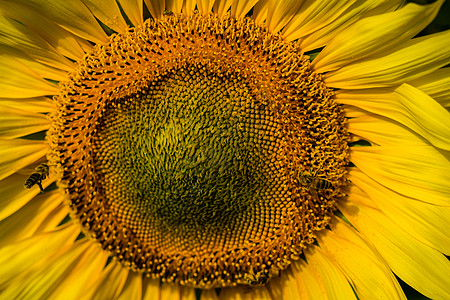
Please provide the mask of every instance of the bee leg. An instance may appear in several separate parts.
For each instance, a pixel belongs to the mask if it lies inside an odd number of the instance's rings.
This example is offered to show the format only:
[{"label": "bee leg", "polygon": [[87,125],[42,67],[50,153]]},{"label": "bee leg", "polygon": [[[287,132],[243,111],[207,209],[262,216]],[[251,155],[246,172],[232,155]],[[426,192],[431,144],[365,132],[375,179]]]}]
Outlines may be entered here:
[{"label": "bee leg", "polygon": [[43,189],[41,181],[39,181],[35,183],[39,186],[41,192],[44,193],[44,189]]},{"label": "bee leg", "polygon": [[312,187],[311,186],[309,190],[312,197],[314,199],[318,201],[320,200],[319,196],[316,189]]}]

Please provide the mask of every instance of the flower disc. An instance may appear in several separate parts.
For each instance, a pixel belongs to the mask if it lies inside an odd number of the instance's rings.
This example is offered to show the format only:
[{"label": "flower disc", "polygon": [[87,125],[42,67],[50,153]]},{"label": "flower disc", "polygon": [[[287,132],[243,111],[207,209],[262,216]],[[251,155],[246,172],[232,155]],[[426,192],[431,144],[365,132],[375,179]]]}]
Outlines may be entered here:
[{"label": "flower disc", "polygon": [[49,138],[52,145],[51,164],[59,166],[60,185],[64,188],[75,219],[79,220],[86,232],[126,266],[154,277],[202,288],[232,286],[238,284],[261,285],[299,257],[303,249],[314,240],[315,232],[324,228],[334,209],[335,200],[343,195],[347,157],[347,136],[342,110],[332,99],[333,93],[324,86],[320,77],[311,70],[308,58],[303,56],[297,46],[269,33],[248,18],[237,20],[230,17],[169,15],[160,20],[147,20],[142,27],[131,28],[126,34],[113,36],[109,44],[96,47],[93,53],[86,56],[55,98],[57,109]]}]

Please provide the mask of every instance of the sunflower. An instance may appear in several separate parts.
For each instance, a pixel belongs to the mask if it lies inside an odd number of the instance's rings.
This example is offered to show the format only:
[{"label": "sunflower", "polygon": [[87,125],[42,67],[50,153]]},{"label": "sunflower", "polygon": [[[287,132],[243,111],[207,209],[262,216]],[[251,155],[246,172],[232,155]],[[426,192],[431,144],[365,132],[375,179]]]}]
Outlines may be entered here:
[{"label": "sunflower", "polygon": [[40,0],[1,1],[0,126],[0,196],[0,291],[2,299],[343,299],[406,299],[399,282],[405,283],[429,298],[450,299],[450,237],[447,232],[450,215],[450,67],[450,31],[416,37],[436,16],[444,0],[423,6],[398,0],[359,1],[179,0],[82,0],[70,1]]}]

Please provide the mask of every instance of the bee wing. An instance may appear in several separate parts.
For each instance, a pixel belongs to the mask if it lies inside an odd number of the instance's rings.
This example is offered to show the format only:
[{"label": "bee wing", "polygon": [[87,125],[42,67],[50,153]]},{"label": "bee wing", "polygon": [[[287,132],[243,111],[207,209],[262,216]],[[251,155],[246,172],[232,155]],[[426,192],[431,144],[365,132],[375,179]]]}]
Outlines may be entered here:
[{"label": "bee wing", "polygon": [[30,175],[35,172],[36,167],[37,167],[43,163],[44,163],[47,161],[46,157],[42,157],[42,158],[35,162],[31,164],[26,167],[19,170],[17,172],[22,175]]},{"label": "bee wing", "polygon": [[32,174],[34,172],[35,168],[25,167],[27,168],[23,168],[17,171],[19,174],[23,175],[27,175],[27,176]]}]

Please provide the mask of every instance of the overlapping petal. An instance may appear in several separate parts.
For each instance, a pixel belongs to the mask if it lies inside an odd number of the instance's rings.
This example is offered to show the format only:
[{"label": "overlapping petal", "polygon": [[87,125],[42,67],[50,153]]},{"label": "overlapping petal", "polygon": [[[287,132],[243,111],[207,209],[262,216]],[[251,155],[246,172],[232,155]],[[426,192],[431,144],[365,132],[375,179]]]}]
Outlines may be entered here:
[{"label": "overlapping petal", "polygon": [[[127,1],[121,1],[119,4],[122,8],[127,16],[134,26],[138,26],[144,23],[143,14],[143,1],[135,0],[129,0]],[[166,0],[166,6],[167,4],[168,0],[167,2]]]},{"label": "overlapping petal", "polygon": [[39,79],[50,79],[54,81],[64,81],[67,77],[68,71],[50,66],[39,62],[34,59],[21,50],[8,46],[0,44],[0,51],[1,55],[8,57],[12,57],[22,65],[27,66],[32,72],[35,77]]},{"label": "overlapping petal", "polygon": [[128,27],[119,9],[118,4],[115,0],[104,0],[100,1],[90,0],[81,0],[89,9],[95,17],[101,21],[104,24],[117,32],[125,32]]},{"label": "overlapping petal", "polygon": [[2,54],[0,57],[0,98],[26,98],[58,94],[58,87],[54,84],[42,79],[40,75],[18,60],[10,56]]},{"label": "overlapping petal", "polygon": [[367,200],[365,204],[371,207],[375,205],[383,211],[396,225],[405,230],[413,237],[433,248],[434,248],[447,255],[450,255],[450,237],[448,234],[448,215],[450,215],[450,206],[440,206],[419,201],[413,198],[406,197],[381,185],[360,171],[356,170],[351,170],[349,179],[369,196],[371,201]]},{"label": "overlapping petal", "polygon": [[125,268],[116,261],[112,261],[102,272],[96,279],[91,281],[85,288],[87,292],[83,296],[89,299],[117,299],[119,296],[127,280],[128,275],[130,271]]},{"label": "overlapping petal", "polygon": [[169,283],[163,283],[159,280],[155,279],[144,278],[143,283],[144,288],[144,292],[143,299],[146,300],[158,299],[165,300],[175,299],[188,300],[192,300],[196,299],[195,292],[195,288],[186,287]]},{"label": "overlapping petal", "polygon": [[[2,221],[15,213],[33,199],[39,192],[39,188],[25,189],[24,184],[29,175],[23,175],[16,173],[0,181],[0,193],[2,196],[2,201],[0,201],[0,221]],[[43,183],[43,187],[46,187],[48,185],[48,181]]]},{"label": "overlapping petal", "polygon": [[20,20],[20,23],[31,29],[50,45],[56,49],[58,53],[74,60],[82,59],[84,52],[93,46],[88,42],[72,34],[45,17],[45,14],[39,14],[38,12],[16,2],[2,1],[0,8],[0,14],[8,17],[14,20]]},{"label": "overlapping petal", "polygon": [[214,3],[213,7],[213,11],[219,15],[220,16],[221,16],[225,15],[230,8],[232,4],[233,0],[216,0]]},{"label": "overlapping petal", "polygon": [[108,256],[108,253],[102,250],[99,245],[91,240],[85,239],[77,242],[73,246],[73,248],[81,248],[80,252],[75,249],[69,249],[69,251],[65,257],[58,258],[55,262],[55,264],[62,263],[63,265],[58,267],[65,271],[62,277],[56,278],[56,285],[50,293],[51,295],[48,299],[55,299],[76,300],[85,298],[87,294],[87,287],[101,275],[106,264]]},{"label": "overlapping petal", "polygon": [[214,4],[215,0],[197,0],[197,7],[200,13],[206,14],[210,13]]},{"label": "overlapping petal", "polygon": [[448,286],[450,286],[450,279],[448,275],[450,272],[450,262],[443,254],[412,237],[402,228],[393,225],[393,221],[380,211],[379,209],[367,206],[363,204],[368,197],[366,194],[352,190],[349,195],[349,202],[343,202],[339,204],[339,208],[350,221],[364,236],[368,240],[373,243],[377,250],[395,273],[398,276],[408,284],[426,296],[435,299],[446,299],[450,297]]},{"label": "overlapping petal", "polygon": [[[21,5],[24,10],[32,10],[46,16],[46,17],[67,30],[84,39],[97,43],[103,43],[107,41],[108,37],[87,7],[79,0],[68,1],[48,0],[15,0],[14,2]],[[7,0],[5,1],[9,2],[11,1]]]},{"label": "overlapping petal", "polygon": [[27,239],[0,248],[0,262],[2,266],[0,269],[0,289],[4,290],[6,286],[12,283],[19,284],[23,282],[15,279],[25,272],[30,275],[33,267],[40,274],[38,267],[48,265],[48,259],[52,257],[62,249],[66,247],[73,248],[73,243],[79,232],[78,228],[72,224],[67,224],[53,231],[45,232],[36,235]]},{"label": "overlapping petal", "polygon": [[35,197],[22,208],[7,218],[0,221],[0,248],[27,238],[31,237],[41,231],[50,231],[56,228],[60,224],[64,217],[68,215],[69,211],[67,207],[62,205],[61,197],[59,194],[51,193],[48,195],[40,195]]},{"label": "overlapping petal", "polygon": [[[287,0],[289,1],[275,1],[271,0],[273,1],[268,1],[268,12],[266,21],[266,25],[271,32],[278,32],[293,18],[295,14],[303,4],[303,1]],[[328,2],[326,1],[320,1],[323,2]]]},{"label": "overlapping petal", "polygon": [[404,84],[394,90],[384,89],[371,90],[349,91],[342,90],[336,93],[336,100],[340,103],[354,105],[367,111],[381,115],[396,121],[403,125],[408,127],[418,134],[422,136],[435,146],[446,150],[450,150],[450,113],[439,104],[426,94],[408,84]]},{"label": "overlapping petal", "polygon": [[29,112],[0,105],[0,110],[2,113],[0,116],[0,138],[13,138],[23,136],[34,133],[40,131],[48,129],[50,125],[50,121],[48,119],[45,115]]},{"label": "overlapping petal", "polygon": [[186,1],[180,0],[166,0],[165,3],[165,8],[170,11],[178,13],[182,13],[181,12],[183,8],[183,3]]},{"label": "overlapping petal", "polygon": [[162,14],[164,10],[165,6],[164,0],[144,0],[145,3],[149,11],[154,18],[161,18]]},{"label": "overlapping petal", "polygon": [[127,279],[121,292],[118,298],[119,300],[124,299],[122,300],[135,299],[142,299],[143,287],[142,283],[143,279],[142,280],[143,275],[141,273],[137,272],[129,272]]},{"label": "overlapping petal", "polygon": [[325,74],[325,83],[331,87],[345,89],[359,89],[394,86],[407,82],[426,75],[450,63],[450,30],[413,39],[403,44],[402,47],[391,53],[368,58],[359,62],[351,64],[331,72]]},{"label": "overlapping petal", "polygon": [[413,3],[408,4],[403,8],[393,12],[374,16],[360,20],[344,31],[334,37],[314,60],[312,64],[317,72],[321,73],[331,71],[365,57],[376,55],[381,52],[384,55],[415,36],[419,32],[434,19],[444,0],[441,0],[427,6],[418,5]]},{"label": "overlapping petal", "polygon": [[450,108],[450,67],[439,69],[425,76],[416,79],[409,82],[409,84],[419,89],[427,94],[446,108]]},{"label": "overlapping petal", "polygon": [[258,0],[233,0],[233,3],[231,7],[231,15],[237,18],[243,18],[253,7],[257,2],[258,4]]},{"label": "overlapping petal", "polygon": [[[341,262],[337,263],[334,259],[335,258],[324,251],[323,247],[314,246],[304,252],[307,262],[307,266],[322,283],[321,285],[325,292],[326,298],[331,299],[358,299],[351,284],[356,284],[357,280],[349,280],[350,276],[347,276],[345,268],[342,267]],[[330,245],[328,246],[332,247],[335,245]]]},{"label": "overlapping petal", "polygon": [[441,154],[436,152],[433,147],[417,145],[410,145],[406,147],[402,145],[394,146],[356,147],[351,148],[351,155],[352,161],[360,170],[380,184],[403,195],[428,203],[436,205],[450,206],[450,187],[448,183],[450,182],[450,164],[447,158]]},{"label": "overlapping petal", "polygon": [[[350,133],[372,143],[374,145],[383,145],[381,146],[397,145],[401,142],[405,147],[411,145],[422,145],[426,144],[426,140],[419,135],[410,130],[405,126],[397,122],[392,122],[389,118],[362,110],[355,107],[348,107],[345,109],[347,115],[351,117],[348,121],[348,128]],[[355,116],[358,111],[361,115]]]},{"label": "overlapping petal", "polygon": [[282,31],[282,36],[288,40],[295,40],[306,36],[332,23],[344,13],[356,0],[346,1],[333,0],[329,1],[320,1],[308,0],[302,2],[300,8],[295,11],[291,11],[291,13],[295,13],[294,17],[288,23]]},{"label": "overlapping petal", "polygon": [[[403,0],[358,0],[351,3],[352,5],[343,10],[339,9],[340,4],[335,5],[339,10],[337,11],[332,8],[328,9],[335,11],[338,17],[332,16],[328,16],[333,20],[326,26],[321,25],[323,22],[328,23],[327,18],[324,14],[326,14],[326,11],[317,13],[317,15],[311,14],[315,17],[311,20],[312,32],[306,36],[300,33],[300,36],[294,35],[290,36],[287,40],[293,40],[300,37],[300,45],[305,52],[320,48],[328,44],[333,38],[335,36],[362,18],[365,17],[395,10],[403,3]],[[348,1],[341,1],[344,3]]]},{"label": "overlapping petal", "polygon": [[[389,268],[380,254],[357,232],[342,220],[335,217],[330,225],[332,231],[327,231],[319,235],[318,240],[323,253],[333,263],[335,268],[342,270],[348,280],[352,285],[356,293],[360,299],[370,299],[375,295],[381,299],[406,299],[400,286]],[[335,299],[340,298],[337,294]],[[347,297],[342,299],[348,299]]]},{"label": "overlapping petal", "polygon": [[63,56],[57,53],[56,49],[55,49],[43,39],[36,34],[30,29],[24,25],[18,22],[2,16],[0,16],[0,44],[8,46],[23,51],[31,57],[40,62],[54,67],[66,70],[72,70],[74,66],[72,62]]},{"label": "overlapping petal", "polygon": [[21,139],[0,139],[0,180],[1,180],[18,171],[37,161],[45,155],[47,150],[47,144],[43,141],[36,141]]},{"label": "overlapping petal", "polygon": [[38,113],[47,113],[53,110],[54,106],[50,98],[44,97],[37,97],[35,98],[22,98],[18,99],[6,98],[0,98],[0,105],[6,106],[11,108],[24,110],[29,112]]},{"label": "overlapping petal", "polygon": [[[37,264],[23,273],[19,275],[19,279],[12,282],[1,294],[7,299],[16,299],[20,298],[27,299],[35,298],[40,299],[60,299],[59,290],[66,288],[64,295],[71,293],[78,292],[79,296],[84,296],[85,290],[83,289],[83,294],[79,293],[82,283],[86,284],[88,281],[88,277],[78,278],[74,276],[80,268],[84,268],[87,261],[92,260],[92,265],[97,266],[96,262],[97,258],[90,253],[92,243],[84,240],[58,250],[53,256],[47,258],[45,262]],[[76,283],[71,285],[67,290],[67,280],[72,277]],[[104,257],[104,261],[106,261],[106,255],[99,255]]]}]

